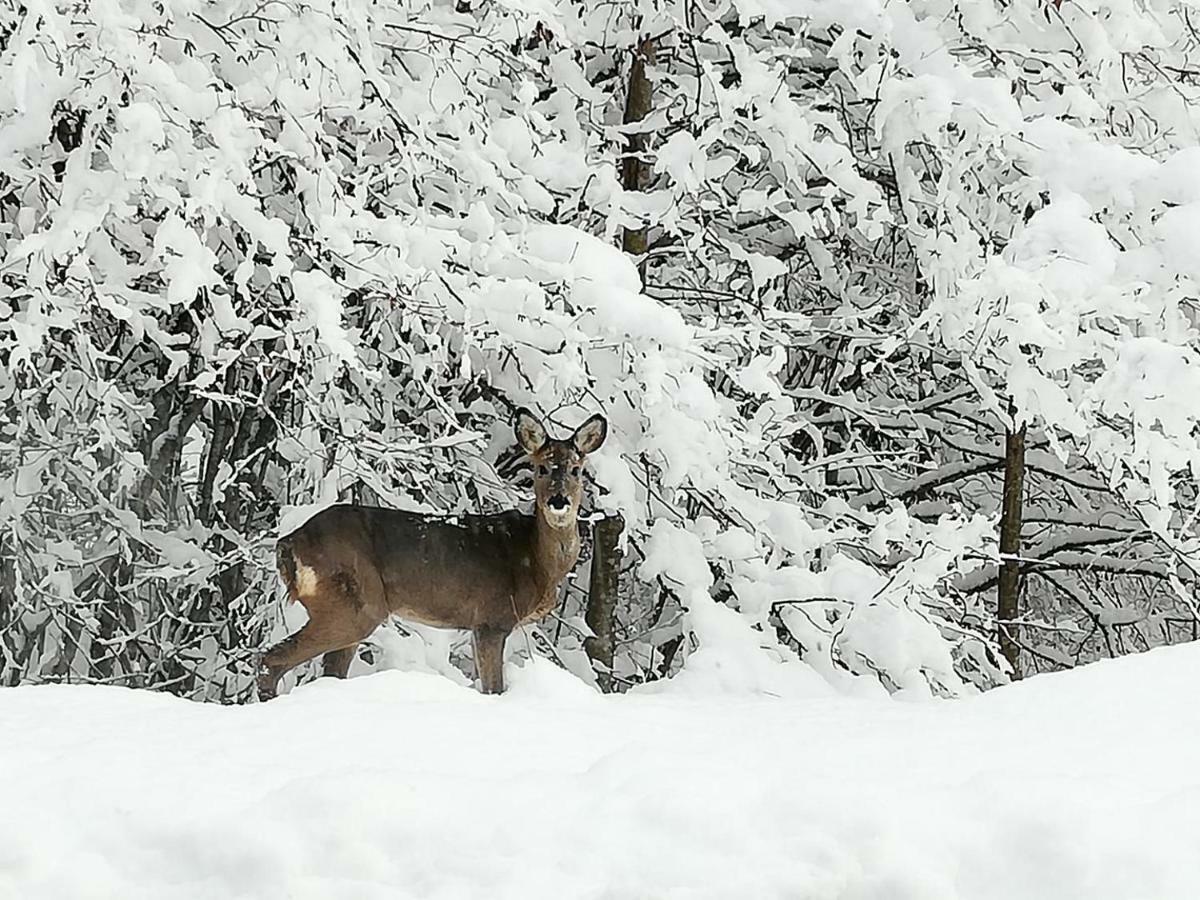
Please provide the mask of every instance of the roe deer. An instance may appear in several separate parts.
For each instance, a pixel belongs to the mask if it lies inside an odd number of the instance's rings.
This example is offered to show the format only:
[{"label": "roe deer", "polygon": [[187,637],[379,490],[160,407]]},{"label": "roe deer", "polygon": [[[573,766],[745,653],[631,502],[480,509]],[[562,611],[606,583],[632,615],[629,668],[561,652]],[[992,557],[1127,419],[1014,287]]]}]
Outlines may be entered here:
[{"label": "roe deer", "polygon": [[579,557],[577,517],[582,495],[582,465],[606,438],[605,418],[594,414],[566,440],[550,438],[542,424],[528,410],[520,409],[513,422],[517,441],[534,464],[535,514],[514,512],[442,518],[383,508],[342,504],[324,509],[277,543],[277,567],[291,601],[299,601],[308,610],[309,622],[263,654],[257,689],[261,700],[274,698],[280,678],[291,668],[324,653],[324,674],[345,678],[358,644],[392,614],[431,626],[472,630],[476,668],[483,693],[503,692],[502,658],[506,637],[519,624],[544,617],[556,604],[559,586]]}]

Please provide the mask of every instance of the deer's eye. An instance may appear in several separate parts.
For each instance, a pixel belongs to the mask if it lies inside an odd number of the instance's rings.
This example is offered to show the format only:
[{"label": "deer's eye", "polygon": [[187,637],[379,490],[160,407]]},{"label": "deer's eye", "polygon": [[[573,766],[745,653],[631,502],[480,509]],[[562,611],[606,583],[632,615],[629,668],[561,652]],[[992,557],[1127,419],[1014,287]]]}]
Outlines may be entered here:
[{"label": "deer's eye", "polygon": [[578,466],[573,466],[570,471],[572,476],[577,476],[580,474],[581,468]]},{"label": "deer's eye", "polygon": [[540,476],[545,476],[549,473],[549,469],[546,465],[542,464],[538,464],[536,468],[537,474]]}]

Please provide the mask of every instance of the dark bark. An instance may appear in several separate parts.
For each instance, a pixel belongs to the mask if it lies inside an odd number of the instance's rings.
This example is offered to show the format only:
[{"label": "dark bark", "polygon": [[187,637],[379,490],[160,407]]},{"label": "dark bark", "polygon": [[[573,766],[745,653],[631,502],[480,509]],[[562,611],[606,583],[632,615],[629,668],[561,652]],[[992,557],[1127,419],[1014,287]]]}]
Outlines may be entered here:
[{"label": "dark bark", "polygon": [[661,658],[658,667],[657,674],[659,678],[665,678],[669,676],[674,659],[682,645],[686,634],[681,633],[665,642],[659,649],[661,654]]},{"label": "dark bark", "polygon": [[156,494],[163,512],[172,507],[178,493],[177,476],[181,452],[187,435],[203,410],[204,401],[190,397],[178,386],[178,380],[159,389],[152,398],[155,415],[150,427],[142,437],[143,456],[146,461],[146,473],[139,486],[132,505],[136,513],[143,519],[150,519]]},{"label": "dark bark", "polygon": [[585,650],[597,668],[597,681],[603,691],[609,691],[612,687],[611,673],[614,655],[614,625],[622,554],[618,543],[624,524],[621,516],[607,516],[593,523],[593,551],[588,599],[585,619],[593,635],[585,640]]},{"label": "dark bark", "polygon": [[1021,568],[1019,558],[1021,546],[1022,511],[1026,429],[1024,424],[1018,431],[1006,431],[1004,463],[1004,475],[999,544],[1002,560],[999,573],[997,596],[998,637],[1001,653],[1010,664],[1013,678],[1020,678],[1019,658],[1020,650],[1017,620],[1020,614]]},{"label": "dark bark", "polygon": [[[606,516],[593,525],[593,553],[588,601],[585,619],[594,636],[585,639],[585,649],[597,669],[597,681],[603,691],[610,691],[613,684],[611,675],[614,653],[614,628],[621,559],[618,543],[625,523],[619,516]],[[653,87],[646,70],[654,60],[657,41],[648,37],[639,41],[634,53],[629,75],[623,123],[628,125],[640,122],[648,116],[652,107]],[[629,135],[625,156],[622,162],[622,186],[627,191],[642,191],[648,181],[650,167],[644,156],[648,143],[647,133]],[[645,280],[645,254],[648,248],[647,228],[625,228],[621,248],[636,259],[640,276]]]},{"label": "dark bark", "polygon": [[25,664],[32,652],[34,634],[21,623],[16,601],[16,573],[17,561],[16,546],[7,530],[0,532],[0,686],[12,686],[18,683],[25,669]]},{"label": "dark bark", "polygon": [[[653,63],[656,47],[654,39],[648,38],[641,40],[635,50],[629,78],[623,123],[627,125],[639,122],[649,114],[652,102],[652,85],[646,73],[646,66]],[[643,132],[629,136],[627,149],[622,164],[622,183],[625,191],[642,191],[648,179],[649,165],[643,158],[648,142],[648,135]],[[645,262],[641,257],[647,252],[647,228],[627,229],[623,232],[622,250],[638,258],[639,270],[644,277]]]}]

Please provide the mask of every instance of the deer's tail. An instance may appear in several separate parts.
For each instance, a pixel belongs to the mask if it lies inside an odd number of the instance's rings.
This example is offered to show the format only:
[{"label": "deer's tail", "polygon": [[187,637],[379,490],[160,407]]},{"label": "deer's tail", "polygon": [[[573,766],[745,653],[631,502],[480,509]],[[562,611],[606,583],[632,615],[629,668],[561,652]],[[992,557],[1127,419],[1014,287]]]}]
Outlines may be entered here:
[{"label": "deer's tail", "polygon": [[296,583],[297,572],[295,559],[290,538],[285,537],[279,540],[276,545],[276,558],[277,570],[287,590],[288,603],[296,602],[298,598]]}]

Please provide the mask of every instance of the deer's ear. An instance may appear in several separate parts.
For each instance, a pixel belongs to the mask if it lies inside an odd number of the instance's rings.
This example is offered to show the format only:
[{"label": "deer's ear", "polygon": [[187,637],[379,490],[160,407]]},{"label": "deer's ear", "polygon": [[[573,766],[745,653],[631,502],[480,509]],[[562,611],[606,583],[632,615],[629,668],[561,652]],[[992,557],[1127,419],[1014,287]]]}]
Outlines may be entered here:
[{"label": "deer's ear", "polygon": [[607,422],[602,415],[597,414],[592,416],[577,429],[572,437],[576,450],[580,453],[585,455],[593,452],[603,444],[607,433]]},{"label": "deer's ear", "polygon": [[519,444],[527,454],[534,454],[547,442],[547,433],[539,420],[527,408],[522,408],[517,411],[514,421],[514,429],[516,438]]}]

